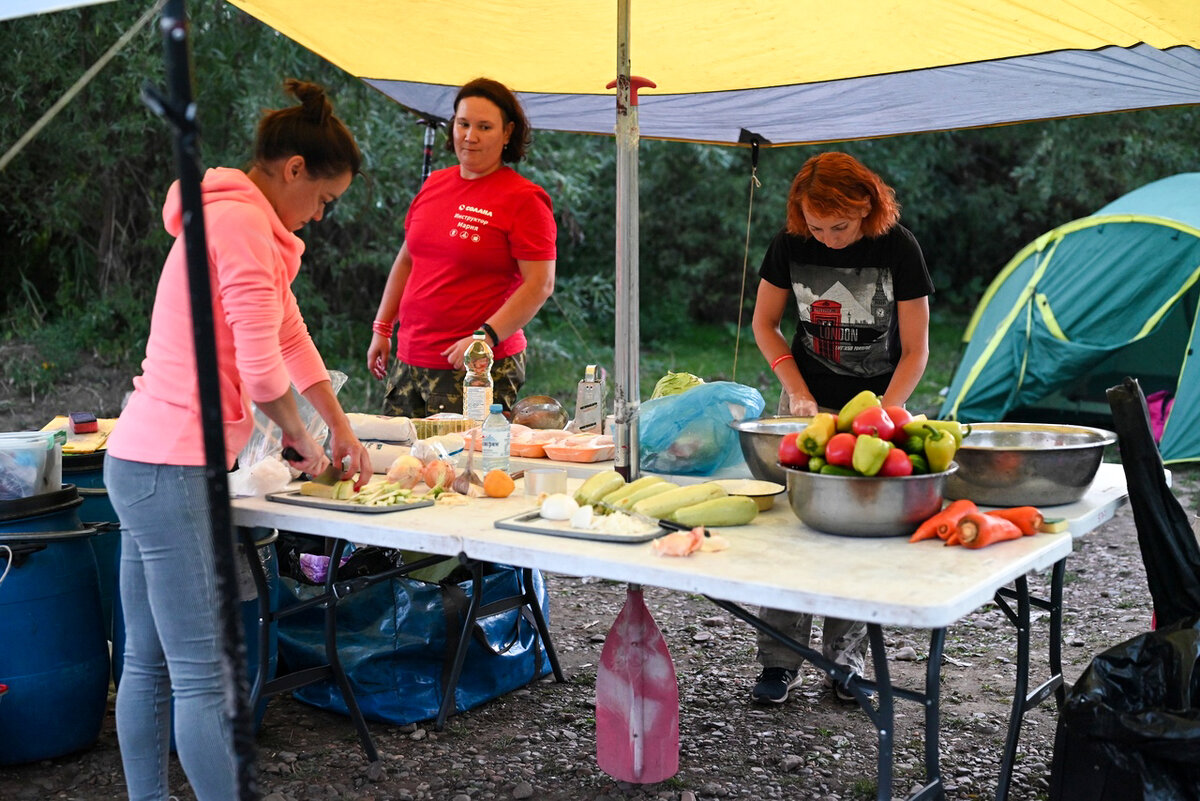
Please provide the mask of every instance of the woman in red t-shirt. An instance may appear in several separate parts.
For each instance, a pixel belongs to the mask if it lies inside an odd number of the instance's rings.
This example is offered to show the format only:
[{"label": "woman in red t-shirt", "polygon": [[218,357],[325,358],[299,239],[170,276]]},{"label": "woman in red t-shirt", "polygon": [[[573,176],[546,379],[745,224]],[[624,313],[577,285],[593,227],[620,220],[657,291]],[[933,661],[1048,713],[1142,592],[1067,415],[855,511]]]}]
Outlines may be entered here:
[{"label": "woman in red t-shirt", "polygon": [[[447,148],[456,154],[459,165],[432,172],[411,205],[405,219],[405,240],[394,262],[376,314],[366,366],[377,379],[389,378],[383,411],[387,414],[422,417],[441,412],[462,412],[463,356],[475,330],[484,330],[495,357],[493,372],[495,401],[510,409],[525,378],[525,337],[522,330],[553,292],[556,254],[556,230],[550,198],[545,191],[507,166],[522,159],[529,140],[529,125],[514,94],[497,81],[479,77],[461,88],[456,97]],[[388,376],[391,337],[398,321],[395,366]]]}]

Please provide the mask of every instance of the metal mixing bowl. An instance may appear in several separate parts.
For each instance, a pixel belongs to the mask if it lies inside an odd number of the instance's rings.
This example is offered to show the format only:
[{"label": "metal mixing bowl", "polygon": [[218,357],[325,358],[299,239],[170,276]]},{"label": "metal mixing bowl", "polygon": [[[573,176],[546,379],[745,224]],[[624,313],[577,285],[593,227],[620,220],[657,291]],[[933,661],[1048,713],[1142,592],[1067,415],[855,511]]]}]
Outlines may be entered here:
[{"label": "metal mixing bowl", "polygon": [[960,469],[946,483],[945,496],[950,499],[966,498],[982,505],[1007,507],[1020,505],[1049,506],[1075,502],[1083,496],[1092,482],[1101,464],[1105,447],[1117,441],[1114,433],[1102,429],[1070,425],[1027,423],[978,423],[973,425],[954,458]]},{"label": "metal mixing bowl", "polygon": [[911,535],[919,525],[941,509],[943,504],[943,491],[949,476],[954,473],[956,467],[953,463],[949,470],[940,473],[897,477],[849,477],[819,474],[785,467],[787,482],[787,493],[792,510],[800,520],[810,527],[827,533],[858,537],[879,537]]},{"label": "metal mixing bowl", "polygon": [[784,416],[761,418],[753,420],[732,421],[728,424],[738,431],[739,444],[750,471],[755,478],[782,484],[786,484],[786,476],[778,461],[780,443],[786,433],[802,431],[812,418]]}]

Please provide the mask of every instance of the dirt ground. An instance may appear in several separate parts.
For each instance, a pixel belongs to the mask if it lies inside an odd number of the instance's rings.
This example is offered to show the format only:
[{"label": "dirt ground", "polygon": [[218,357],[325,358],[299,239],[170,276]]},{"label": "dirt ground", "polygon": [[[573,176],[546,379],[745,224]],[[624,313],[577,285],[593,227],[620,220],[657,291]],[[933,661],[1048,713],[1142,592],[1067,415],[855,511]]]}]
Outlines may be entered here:
[{"label": "dirt ground", "polygon": [[[647,587],[646,599],[675,659],[681,705],[679,773],[666,781],[647,786],[616,783],[596,766],[594,708],[596,668],[604,637],[625,597],[625,585],[590,578],[549,574],[551,632],[566,675],[565,683],[543,680],[451,718],[440,733],[429,722],[407,725],[369,724],[382,760],[367,764],[349,719],[309,707],[286,695],[271,699],[257,741],[261,793],[269,801],[336,799],[375,801],[538,799],[693,801],[715,799],[794,799],[832,801],[875,798],[876,733],[863,711],[835,700],[811,667],[805,668],[805,682],[784,705],[766,708],[750,703],[749,692],[758,671],[751,629],[702,597]],[[1013,689],[1015,649],[1013,627],[998,607],[989,603],[949,629],[943,661],[941,763],[948,799],[992,798]],[[1077,541],[1067,565],[1063,643],[1066,680],[1073,683],[1096,653],[1149,629],[1151,605],[1131,514],[1123,507],[1112,521]],[[10,801],[57,799],[108,801],[126,800],[110,692],[109,705],[97,743],[81,752],[32,764],[0,767],[0,798]],[[102,416],[115,415],[126,386],[121,378],[45,398],[0,397],[0,431],[39,427],[55,413],[87,407]],[[1026,714],[1010,798],[1017,801],[1047,800],[1057,712],[1051,699]],[[922,783],[922,713],[917,703],[897,700],[894,796],[904,797]],[[927,632],[888,627],[885,631],[890,670],[902,685],[920,688],[930,645]],[[1034,611],[1034,683],[1040,681],[1046,664],[1046,613]],[[1175,493],[1189,510],[1194,509],[1199,474],[1185,470],[1176,474]],[[183,801],[194,799],[177,764],[172,769],[171,792]],[[1031,590],[1044,597],[1049,575],[1031,576]]]}]

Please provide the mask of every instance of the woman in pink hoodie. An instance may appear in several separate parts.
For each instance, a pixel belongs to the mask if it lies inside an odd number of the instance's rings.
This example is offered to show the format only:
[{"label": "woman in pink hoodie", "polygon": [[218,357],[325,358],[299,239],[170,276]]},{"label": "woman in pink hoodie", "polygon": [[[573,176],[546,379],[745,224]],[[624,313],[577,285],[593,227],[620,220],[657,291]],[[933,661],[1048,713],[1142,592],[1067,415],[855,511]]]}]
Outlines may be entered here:
[{"label": "woman in pink hoodie", "polygon": [[[118,735],[130,801],[161,801],[168,797],[167,773],[173,696],[176,751],[199,801],[226,801],[237,796],[231,721],[226,710],[204,451],[178,182],[169,191],[163,213],[165,227],[175,238],[159,280],[142,373],[109,441],[104,481],[122,526],[120,585],[126,640],[123,671],[116,706]],[[294,466],[315,475],[329,465],[321,445],[309,435],[290,388],[293,383],[329,426],[331,456],[360,487],[371,475],[369,457],[336,399],[326,368],[311,339],[291,289],[305,245],[294,233],[310,221],[318,221],[360,170],[362,157],[352,134],[335,114],[321,86],[289,79],[285,87],[301,104],[266,113],[258,125],[253,163],[248,171],[218,167],[207,171],[202,186],[227,463],[230,469],[253,430],[251,402],[281,427],[283,443],[302,454]]]}]

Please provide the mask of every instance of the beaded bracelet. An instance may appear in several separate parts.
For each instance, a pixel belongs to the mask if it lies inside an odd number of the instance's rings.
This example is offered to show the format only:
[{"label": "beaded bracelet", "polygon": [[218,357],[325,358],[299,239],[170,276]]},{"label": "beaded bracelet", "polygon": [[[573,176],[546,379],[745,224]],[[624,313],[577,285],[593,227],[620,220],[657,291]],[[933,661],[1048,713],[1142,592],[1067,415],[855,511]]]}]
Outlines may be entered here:
[{"label": "beaded bracelet", "polygon": [[770,364],[770,368],[773,372],[779,364],[789,359],[794,359],[794,355],[790,353],[786,353],[773,360]]},{"label": "beaded bracelet", "polygon": [[372,329],[374,333],[389,339],[392,337],[395,327],[395,321],[374,320],[372,324]]}]

